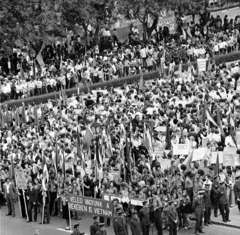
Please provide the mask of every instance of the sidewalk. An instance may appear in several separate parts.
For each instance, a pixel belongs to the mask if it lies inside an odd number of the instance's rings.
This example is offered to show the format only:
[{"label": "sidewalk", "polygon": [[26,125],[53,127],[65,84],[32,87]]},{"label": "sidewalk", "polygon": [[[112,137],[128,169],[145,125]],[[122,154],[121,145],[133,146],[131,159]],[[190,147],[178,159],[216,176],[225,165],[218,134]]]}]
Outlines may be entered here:
[{"label": "sidewalk", "polygon": [[212,215],[211,220],[214,224],[219,225],[235,228],[236,228],[240,229],[240,214],[237,206],[236,206],[232,208],[230,208],[230,213],[229,220],[230,218],[231,222],[224,223],[222,220],[222,216],[219,214],[217,218],[213,216]]}]

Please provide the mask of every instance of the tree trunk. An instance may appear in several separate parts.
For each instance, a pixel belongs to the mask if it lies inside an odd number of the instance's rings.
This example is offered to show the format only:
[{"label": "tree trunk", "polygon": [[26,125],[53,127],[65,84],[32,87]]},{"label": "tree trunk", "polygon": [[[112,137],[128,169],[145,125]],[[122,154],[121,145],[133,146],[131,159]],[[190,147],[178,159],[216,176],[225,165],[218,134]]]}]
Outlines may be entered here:
[{"label": "tree trunk", "polygon": [[151,26],[152,27],[147,28],[149,27],[145,28],[148,30],[146,30],[147,32],[148,38],[151,37],[152,32],[153,32],[155,29],[157,33],[157,31],[158,17],[155,17],[155,18]]}]

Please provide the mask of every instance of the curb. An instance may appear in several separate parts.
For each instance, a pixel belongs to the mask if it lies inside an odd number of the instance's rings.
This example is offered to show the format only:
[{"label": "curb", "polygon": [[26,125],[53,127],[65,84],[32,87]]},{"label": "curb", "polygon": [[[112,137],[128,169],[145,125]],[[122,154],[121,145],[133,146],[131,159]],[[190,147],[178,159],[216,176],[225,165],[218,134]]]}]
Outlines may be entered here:
[{"label": "curb", "polygon": [[228,223],[221,222],[211,221],[212,223],[213,224],[222,226],[227,227],[233,228],[240,229],[240,226],[235,225]]}]

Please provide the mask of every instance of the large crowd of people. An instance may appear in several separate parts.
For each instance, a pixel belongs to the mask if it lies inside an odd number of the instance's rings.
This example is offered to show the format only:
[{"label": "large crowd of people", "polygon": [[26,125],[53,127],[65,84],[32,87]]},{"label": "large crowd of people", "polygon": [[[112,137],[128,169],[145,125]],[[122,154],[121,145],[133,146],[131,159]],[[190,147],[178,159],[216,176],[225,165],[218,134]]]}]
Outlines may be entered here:
[{"label": "large crowd of people", "polygon": [[[224,223],[230,222],[230,207],[237,204],[240,212],[240,165],[238,149],[239,145],[239,118],[240,98],[239,87],[240,63],[234,61],[231,65],[211,63],[205,72],[194,74],[192,70],[172,72],[168,74],[161,74],[157,79],[105,90],[97,89],[84,94],[77,94],[72,97],[66,97],[64,90],[74,84],[69,78],[76,75],[75,83],[84,78],[90,82],[103,81],[130,74],[156,68],[163,62],[168,67],[170,63],[179,63],[179,59],[169,55],[175,53],[176,41],[172,40],[169,44],[149,42],[147,46],[133,47],[125,46],[123,51],[117,48],[100,55],[95,54],[95,60],[88,52],[83,63],[79,60],[76,65],[69,59],[59,65],[59,69],[52,63],[41,79],[53,80],[58,88],[48,85],[44,88],[34,87],[32,92],[11,93],[2,93],[2,100],[50,92],[56,89],[61,96],[40,105],[23,105],[17,108],[13,108],[3,105],[0,112],[0,176],[1,180],[0,201],[8,205],[8,216],[15,216],[15,199],[19,200],[21,215],[30,222],[50,223],[53,216],[59,216],[66,220],[68,231],[70,219],[81,219],[81,212],[69,212],[67,196],[73,194],[88,197],[112,200],[114,208],[114,215],[112,219],[94,216],[94,223],[91,227],[91,234],[95,235],[104,234],[104,227],[112,224],[116,235],[128,234],[128,221],[132,234],[149,235],[150,226],[155,226],[160,235],[165,227],[169,229],[170,234],[176,234],[179,228],[190,229],[190,218],[196,219],[195,234],[203,233],[203,227],[211,225],[211,208],[216,218],[220,212]],[[223,27],[218,34],[211,35],[211,28],[208,29],[209,45],[213,43],[214,53],[222,54],[237,49],[239,33],[236,28],[229,30]],[[187,51],[186,61],[196,59],[206,43],[204,33],[195,30],[188,42],[182,43],[178,50]],[[26,189],[20,188],[16,182],[19,174],[25,177],[28,185]],[[17,75],[3,75],[4,84],[14,84],[10,76],[15,76],[15,83],[20,82]],[[233,161],[225,161],[222,156],[230,150]],[[203,56],[210,56],[209,52],[204,51]],[[56,78],[63,82],[59,87]],[[79,234],[77,223],[75,235]],[[119,62],[122,69],[116,69]],[[159,56],[163,47],[165,52]],[[228,45],[229,40],[235,43]],[[108,72],[103,72],[109,66]],[[41,216],[37,215],[40,209]]]},{"label": "large crowd of people", "polygon": [[[125,43],[119,43],[115,29],[112,33],[107,28],[103,34],[103,42],[98,46],[92,45],[84,48],[78,36],[69,36],[64,43],[57,42],[55,46],[48,45],[42,51],[41,66],[29,56],[27,47],[14,49],[13,55],[8,58],[3,57],[0,61],[0,89],[0,97],[2,102],[13,99],[19,99],[43,94],[59,90],[63,87],[67,89],[74,87],[84,79],[89,83],[101,82],[129,75],[134,75],[140,72],[141,68],[147,71],[154,71],[162,65],[169,67],[181,62],[196,61],[197,58],[210,58],[239,50],[240,46],[240,36],[239,32],[240,22],[240,16],[236,17],[235,20],[225,17],[223,21],[219,16],[215,18],[211,16],[208,26],[202,26],[201,22],[196,24],[192,22],[190,24],[183,21],[182,34],[171,35],[167,27],[159,28],[158,32],[145,41],[140,40],[140,33],[137,27],[133,27],[129,35],[129,40]],[[107,41],[107,45],[103,44]]]}]

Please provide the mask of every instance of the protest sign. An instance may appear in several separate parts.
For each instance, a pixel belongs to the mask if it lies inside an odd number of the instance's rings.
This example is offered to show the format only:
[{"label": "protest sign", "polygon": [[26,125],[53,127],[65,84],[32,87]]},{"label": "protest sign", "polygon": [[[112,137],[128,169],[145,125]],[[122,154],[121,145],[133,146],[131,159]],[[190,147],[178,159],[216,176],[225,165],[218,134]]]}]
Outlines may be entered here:
[{"label": "protest sign", "polygon": [[[125,202],[121,200],[125,197],[115,195],[103,194],[103,196],[104,200],[109,201],[113,201],[114,199],[118,199],[119,203],[123,202]],[[136,198],[131,198],[131,199],[128,197],[127,197],[130,202],[131,205],[140,206],[144,205],[141,203],[145,200],[143,200]]]},{"label": "protest sign", "polygon": [[27,180],[23,172],[15,172],[16,178],[16,184],[19,189],[23,189],[26,190],[27,188]]},{"label": "protest sign", "polygon": [[202,147],[207,147],[208,142],[209,144],[209,139],[207,138],[203,139],[202,140]]},{"label": "protest sign", "polygon": [[235,166],[235,158],[236,158],[239,156],[235,153],[237,153],[237,148],[233,147],[225,147],[223,153],[223,165],[226,166]]},{"label": "protest sign", "polygon": [[112,175],[114,180],[117,181],[120,179],[120,170],[115,171],[117,170],[111,170],[109,173]]},{"label": "protest sign", "polygon": [[207,60],[205,59],[197,59],[198,72],[202,72],[206,71],[206,64]]},{"label": "protest sign", "polygon": [[160,159],[161,168],[162,170],[169,169],[171,165],[171,160],[167,159]]},{"label": "protest sign", "polygon": [[94,198],[84,197],[76,195],[68,195],[68,206],[70,211],[82,212],[99,216],[104,217],[113,217],[113,207],[112,202],[104,200]]},{"label": "protest sign", "polygon": [[236,154],[227,153],[223,153],[223,165],[226,166],[235,166],[235,158]]},{"label": "protest sign", "polygon": [[189,153],[189,145],[187,144],[174,144],[173,147],[173,155],[188,155]]},{"label": "protest sign", "polygon": [[195,149],[193,153],[192,161],[199,161],[203,159],[206,153],[206,148],[197,148],[199,149]]},{"label": "protest sign", "polygon": [[236,135],[237,146],[240,147],[240,131],[238,131],[237,130]]},{"label": "protest sign", "polygon": [[155,157],[157,156],[161,157],[163,156],[164,148],[165,148],[164,144],[163,144],[159,141],[153,141],[152,145],[153,144],[154,153]]},{"label": "protest sign", "polygon": [[216,164],[217,155],[219,155],[219,164],[222,164],[223,162],[223,152],[211,152],[212,157],[211,160],[211,164]]}]

